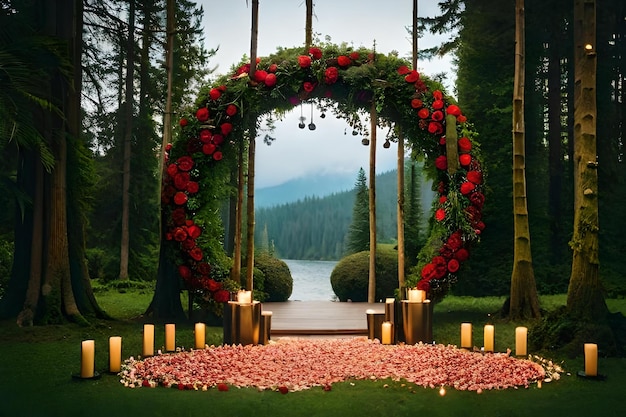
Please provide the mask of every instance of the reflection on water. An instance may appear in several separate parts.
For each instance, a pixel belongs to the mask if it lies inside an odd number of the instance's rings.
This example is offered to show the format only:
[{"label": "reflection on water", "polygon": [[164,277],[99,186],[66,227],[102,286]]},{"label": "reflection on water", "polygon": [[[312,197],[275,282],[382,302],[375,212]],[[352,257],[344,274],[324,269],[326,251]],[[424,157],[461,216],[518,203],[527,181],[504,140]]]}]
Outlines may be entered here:
[{"label": "reflection on water", "polygon": [[335,297],[330,281],[330,276],[332,271],[337,263],[336,261],[316,261],[283,259],[290,269],[293,280],[293,290],[289,301],[311,301],[315,300],[332,301]]}]

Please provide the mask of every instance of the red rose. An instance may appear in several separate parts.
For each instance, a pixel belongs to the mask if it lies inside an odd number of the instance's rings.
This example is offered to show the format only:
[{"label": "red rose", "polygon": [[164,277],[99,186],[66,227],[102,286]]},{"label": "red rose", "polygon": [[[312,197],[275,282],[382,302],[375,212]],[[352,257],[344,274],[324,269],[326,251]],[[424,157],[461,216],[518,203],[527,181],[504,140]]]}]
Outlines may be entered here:
[{"label": "red rose", "polygon": [[476,192],[471,194],[470,199],[471,203],[477,207],[477,208],[482,209],[483,206],[485,201],[485,197],[483,193],[479,192]]},{"label": "red rose", "polygon": [[447,158],[445,155],[441,155],[436,158],[435,163],[436,168],[440,170],[446,170],[447,168]]},{"label": "red rose", "polygon": [[311,47],[309,50],[309,54],[313,57],[311,58],[318,60],[322,58],[322,52],[320,48],[315,47]]},{"label": "red rose", "polygon": [[467,174],[467,179],[473,183],[476,184],[480,184],[482,181],[482,173],[479,171],[469,171]]},{"label": "red rose", "polygon": [[216,302],[228,302],[230,299],[230,293],[226,290],[222,289],[217,291],[213,294],[213,297]]},{"label": "red rose", "polygon": [[436,268],[434,264],[430,263],[424,266],[421,272],[421,277],[426,280],[434,279],[436,276]]},{"label": "red rose", "polygon": [[298,63],[301,68],[309,68],[311,64],[311,57],[302,55],[298,57]]},{"label": "red rose", "polygon": [[190,268],[185,265],[179,265],[178,268],[178,272],[181,277],[186,280],[190,278],[191,278],[191,272]]},{"label": "red rose", "polygon": [[349,55],[352,60],[358,60],[360,56],[358,52],[354,51],[355,52],[351,52]]},{"label": "red rose", "polygon": [[174,200],[175,204],[179,205],[183,205],[187,202],[188,198],[186,194],[184,192],[180,191],[174,195]]},{"label": "red rose", "polygon": [[440,208],[436,210],[435,215],[435,219],[438,221],[442,221],[445,219],[446,215],[445,210],[441,208]]},{"label": "red rose", "polygon": [[325,70],[324,77],[326,85],[327,84],[333,84],[337,81],[339,73],[338,74],[338,69],[335,67],[330,67]]},{"label": "red rose", "polygon": [[202,230],[198,225],[194,224],[188,227],[187,228],[187,232],[189,236],[193,239],[196,239],[201,236]]},{"label": "red rose", "polygon": [[174,240],[178,242],[182,242],[186,240],[188,236],[188,235],[184,228],[180,227],[178,227],[174,229],[173,236]]},{"label": "red rose", "polygon": [[196,261],[198,261],[202,260],[203,255],[202,250],[198,247],[196,246],[188,252],[191,258],[195,260]]},{"label": "red rose", "polygon": [[165,146],[165,151],[168,152],[172,149],[172,145],[173,144],[169,143]]},{"label": "red rose", "polygon": [[463,137],[458,140],[458,145],[459,151],[466,153],[471,151],[472,147],[471,141],[466,137]]},{"label": "red rose", "polygon": [[221,151],[217,151],[213,153],[213,159],[217,161],[221,160],[223,157],[223,155]]},{"label": "red rose", "polygon": [[430,287],[429,280],[425,280],[423,279],[419,281],[417,285],[417,289],[425,291],[427,294],[430,290]]},{"label": "red rose", "polygon": [[209,291],[214,292],[220,289],[221,288],[221,284],[212,279],[208,279],[206,283],[206,287]]},{"label": "red rose", "polygon": [[268,74],[266,71],[262,70],[256,70],[254,75],[254,79],[258,82],[264,82]]},{"label": "red rose", "polygon": [[462,114],[460,108],[456,105],[449,105],[446,110],[446,113],[449,114],[453,115],[457,117]]},{"label": "red rose", "polygon": [[443,108],[444,104],[443,100],[434,100],[432,107],[437,110],[439,110]]},{"label": "red rose", "polygon": [[199,184],[195,181],[189,181],[187,185],[187,189],[186,189],[188,193],[193,194],[197,193],[199,190]]},{"label": "red rose", "polygon": [[475,188],[475,187],[474,183],[470,182],[465,182],[461,185],[460,190],[463,195],[466,195],[472,192]]},{"label": "red rose", "polygon": [[207,275],[210,273],[211,269],[210,265],[209,264],[205,262],[202,262],[197,265],[197,271],[202,275]]},{"label": "red rose", "polygon": [[440,279],[444,277],[447,271],[447,262],[445,258],[441,256],[435,256],[432,261],[432,263],[435,267],[435,277],[436,279]]},{"label": "red rose", "polygon": [[[216,88],[223,93],[224,92],[228,89],[227,88],[225,85],[221,85]],[[257,59],[257,64],[259,61],[259,59]]]},{"label": "red rose", "polygon": [[[233,104],[229,104],[226,109],[226,114],[231,117],[235,115],[237,112],[237,106]],[[266,80],[267,82],[267,79]]]},{"label": "red rose", "polygon": [[456,259],[460,262],[462,262],[466,261],[469,257],[469,252],[468,250],[464,248],[460,248],[454,255]]},{"label": "red rose", "polygon": [[185,239],[181,244],[182,248],[187,251],[188,251],[195,247],[196,246],[196,242],[192,239]]},{"label": "red rose", "polygon": [[438,198],[440,199],[438,200],[440,204],[444,204],[447,200],[447,197],[446,196],[442,196]]},{"label": "red rose", "polygon": [[417,71],[413,70],[412,69],[405,77],[405,81],[409,83],[414,83],[418,81],[420,77],[419,73]]},{"label": "red rose", "polygon": [[433,121],[429,123],[428,128],[429,133],[434,134],[439,134],[443,133],[443,127],[441,124],[441,123]]},{"label": "red rose", "polygon": [[275,73],[277,70],[278,69],[277,64],[271,64],[268,68],[268,72],[273,73]]},{"label": "red rose", "polygon": [[182,156],[177,160],[178,168],[183,171],[190,171],[193,167],[194,163],[192,158],[189,156]]},{"label": "red rose", "polygon": [[175,164],[171,164],[167,166],[167,173],[170,177],[174,177],[178,171],[178,166]]},{"label": "red rose", "polygon": [[400,75],[405,75],[412,71],[406,66],[404,65],[402,66],[401,66],[397,69],[397,73]]},{"label": "red rose", "polygon": [[351,63],[351,59],[348,57],[344,55],[340,55],[337,59],[338,65],[342,67],[346,67],[350,65]]},{"label": "red rose", "polygon": [[422,100],[418,99],[412,99],[411,102],[411,107],[417,109],[423,107],[423,103]]},{"label": "red rose", "polygon": [[459,261],[456,259],[451,259],[448,263],[447,268],[450,273],[454,273],[457,272],[460,266]]},{"label": "red rose", "polygon": [[442,111],[438,110],[432,113],[432,120],[436,121],[440,121],[443,120],[444,116]]},{"label": "red rose", "polygon": [[437,90],[433,91],[433,98],[435,98],[435,100],[441,100],[443,99],[443,95],[441,91],[440,90]]},{"label": "red rose", "polygon": [[196,118],[201,122],[206,122],[209,118],[209,112],[208,108],[205,107],[199,108],[196,113]]},{"label": "red rose", "polygon": [[175,225],[179,226],[184,224],[186,219],[186,214],[184,209],[182,208],[175,208],[177,209],[173,210],[171,215],[172,221]]},{"label": "red rose", "polygon": [[221,133],[225,136],[227,136],[232,130],[232,124],[227,122],[228,123],[223,123],[220,127]]},{"label": "red rose", "polygon": [[441,146],[445,146],[446,144],[446,140],[445,136],[442,136],[441,138],[440,136],[439,143]]},{"label": "red rose", "polygon": [[459,157],[459,161],[462,166],[469,166],[470,162],[471,164],[471,159],[472,159],[470,154],[461,154]]},{"label": "red rose", "polygon": [[207,129],[202,129],[200,132],[200,138],[201,142],[205,143],[209,143],[211,141],[212,135],[211,131]]},{"label": "red rose", "polygon": [[214,144],[219,146],[220,145],[224,142],[224,138],[221,134],[217,134],[213,136],[213,142]]},{"label": "red rose", "polygon": [[315,83],[309,82],[308,81],[303,83],[303,89],[308,93],[312,92],[313,91],[315,87]]},{"label": "red rose", "polygon": [[448,247],[453,251],[457,251],[463,244],[461,233],[458,231],[449,236],[448,241],[447,239],[446,246]]},{"label": "red rose", "polygon": [[220,98],[222,93],[218,88],[212,88],[209,93],[209,98],[210,96],[211,100],[216,100]]},{"label": "red rose", "polygon": [[265,85],[270,88],[275,86],[277,82],[277,77],[275,74],[271,73],[269,75],[268,73],[264,81]]},{"label": "red rose", "polygon": [[211,155],[215,152],[216,148],[217,148],[215,144],[211,143],[207,143],[202,146],[202,152],[206,155]]},{"label": "red rose", "polygon": [[428,109],[424,108],[421,108],[417,113],[418,115],[421,119],[425,119],[429,117],[430,113]]},{"label": "red rose", "polygon": [[188,120],[186,118],[182,118],[181,120],[180,118],[179,125],[182,127],[184,127],[188,125]]},{"label": "red rose", "polygon": [[190,181],[190,178],[189,173],[185,172],[179,172],[174,178],[174,183],[175,187],[179,190],[186,190],[188,182]]}]

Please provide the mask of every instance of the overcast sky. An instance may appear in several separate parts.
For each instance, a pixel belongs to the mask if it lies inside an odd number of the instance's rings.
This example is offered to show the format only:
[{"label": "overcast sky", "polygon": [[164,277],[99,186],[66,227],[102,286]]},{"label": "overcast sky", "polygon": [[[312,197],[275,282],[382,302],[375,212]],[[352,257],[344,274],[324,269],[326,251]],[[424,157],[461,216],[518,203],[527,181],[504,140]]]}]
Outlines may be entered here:
[{"label": "overcast sky", "polygon": [[[331,116],[321,120],[316,109],[312,118],[317,127],[314,131],[298,128],[301,110],[308,126],[311,120],[311,105],[293,110],[283,121],[276,123],[276,129],[270,134],[277,140],[269,147],[258,138],[256,164],[256,188],[278,185],[291,179],[323,172],[346,172],[356,174],[361,166],[368,172],[369,158],[369,147],[361,145],[362,136],[352,136],[349,126]],[[385,54],[396,50],[401,56],[409,58],[412,48],[410,36],[407,30],[412,24],[412,0],[314,0],[313,32],[321,41],[330,36],[330,42],[337,44],[345,42],[356,47],[372,48],[375,42],[377,52]],[[197,0],[204,8],[204,36],[207,49],[220,48],[210,62],[211,67],[217,66],[216,74],[224,74],[245,55],[250,56],[251,0]],[[275,52],[278,47],[288,48],[304,46],[306,10],[305,0],[259,0],[258,56],[266,56]],[[384,172],[395,168],[397,151],[395,143],[388,149],[383,149],[384,133],[378,132],[377,171]],[[425,74],[449,73],[448,90],[455,78],[450,58],[430,61],[418,62],[418,69]],[[419,0],[418,16],[433,16],[437,14],[437,0]],[[438,44],[445,38],[429,35],[418,41],[419,48],[427,48]]]}]

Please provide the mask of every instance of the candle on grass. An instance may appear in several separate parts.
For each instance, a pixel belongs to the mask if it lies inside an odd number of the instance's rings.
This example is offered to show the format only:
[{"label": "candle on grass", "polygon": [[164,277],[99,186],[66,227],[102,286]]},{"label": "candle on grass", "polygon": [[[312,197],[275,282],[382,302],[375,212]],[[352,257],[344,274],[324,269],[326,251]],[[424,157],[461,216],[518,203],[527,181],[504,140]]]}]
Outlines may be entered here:
[{"label": "candle on grass", "polygon": [[462,323],[461,326],[461,348],[470,349],[472,348],[472,324],[470,323]]},{"label": "candle on grass", "polygon": [[206,336],[205,338],[206,328],[205,323],[196,323],[195,326],[194,330],[195,342],[195,348],[198,349],[202,349],[205,347],[206,343]]},{"label": "candle on grass", "polygon": [[93,378],[95,374],[95,340],[86,340],[81,342],[81,367],[80,378]]},{"label": "candle on grass", "polygon": [[149,356],[154,356],[154,324],[144,324],[143,343],[143,348],[142,353],[144,357]]},{"label": "candle on grass", "polygon": [[597,376],[598,359],[598,355],[597,344],[589,343],[584,343],[585,371],[585,375],[593,377]]},{"label": "candle on grass", "polygon": [[515,333],[515,352],[516,356],[527,356],[527,328],[522,326],[516,328]]},{"label": "candle on grass", "polygon": [[386,321],[382,323],[382,338],[381,343],[385,345],[393,344],[392,343],[392,323],[388,321]]},{"label": "candle on grass", "polygon": [[484,330],[484,348],[485,352],[494,352],[495,348],[495,327],[492,325],[485,325]]},{"label": "candle on grass", "polygon": [[165,327],[165,350],[170,352],[175,351],[176,347],[175,340],[175,324],[166,324]]},{"label": "candle on grass", "polygon": [[109,372],[116,373],[120,372],[121,368],[122,344],[122,338],[119,336],[113,336],[109,338]]}]

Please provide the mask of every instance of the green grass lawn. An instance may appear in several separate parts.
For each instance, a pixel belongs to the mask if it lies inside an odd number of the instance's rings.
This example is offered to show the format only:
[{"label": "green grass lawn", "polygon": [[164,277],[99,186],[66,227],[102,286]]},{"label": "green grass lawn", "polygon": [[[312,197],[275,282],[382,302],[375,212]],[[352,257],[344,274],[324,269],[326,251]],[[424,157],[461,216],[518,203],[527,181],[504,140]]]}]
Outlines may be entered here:
[{"label": "green grass lawn", "polygon": [[[212,389],[206,392],[158,388],[126,388],[119,383],[118,377],[101,371],[107,368],[109,336],[122,335],[124,356],[134,355],[141,351],[141,320],[137,319],[145,310],[151,299],[151,292],[131,291],[124,293],[111,291],[96,294],[100,304],[110,314],[121,319],[112,321],[98,321],[87,327],[70,324],[55,326],[17,328],[12,320],[0,322],[0,416],[264,416],[464,416],[536,416],[540,415],[575,416],[623,416],[623,394],[626,383],[626,358],[600,358],[598,371],[606,376],[606,381],[583,380],[575,374],[584,367],[582,356],[573,359],[554,357],[549,358],[561,362],[570,375],[564,374],[561,380],[544,384],[540,390],[534,383],[528,390],[523,388],[477,393],[449,389],[444,397],[438,391],[392,381],[355,381],[335,384],[328,393],[319,388],[283,395],[276,392],[259,392],[255,389],[230,389],[227,393]],[[479,298],[449,297],[436,306],[433,323],[434,336],[437,343],[458,344],[460,321],[470,321],[477,327],[489,321],[496,323],[496,348],[501,351],[514,344],[514,328],[520,324],[494,320],[492,315],[502,304],[503,299],[495,297]],[[96,367],[102,374],[101,379],[81,381],[71,378],[80,368],[80,341],[92,337],[96,342]],[[177,329],[177,346],[193,343],[193,326],[178,324]],[[543,308],[553,308],[564,303],[564,296],[541,297]],[[209,328],[207,336],[208,343],[220,344],[222,328]],[[626,300],[607,300],[611,311],[626,312]],[[481,344],[481,332],[475,330],[475,344]],[[549,352],[542,352],[542,356],[549,357]]]}]

